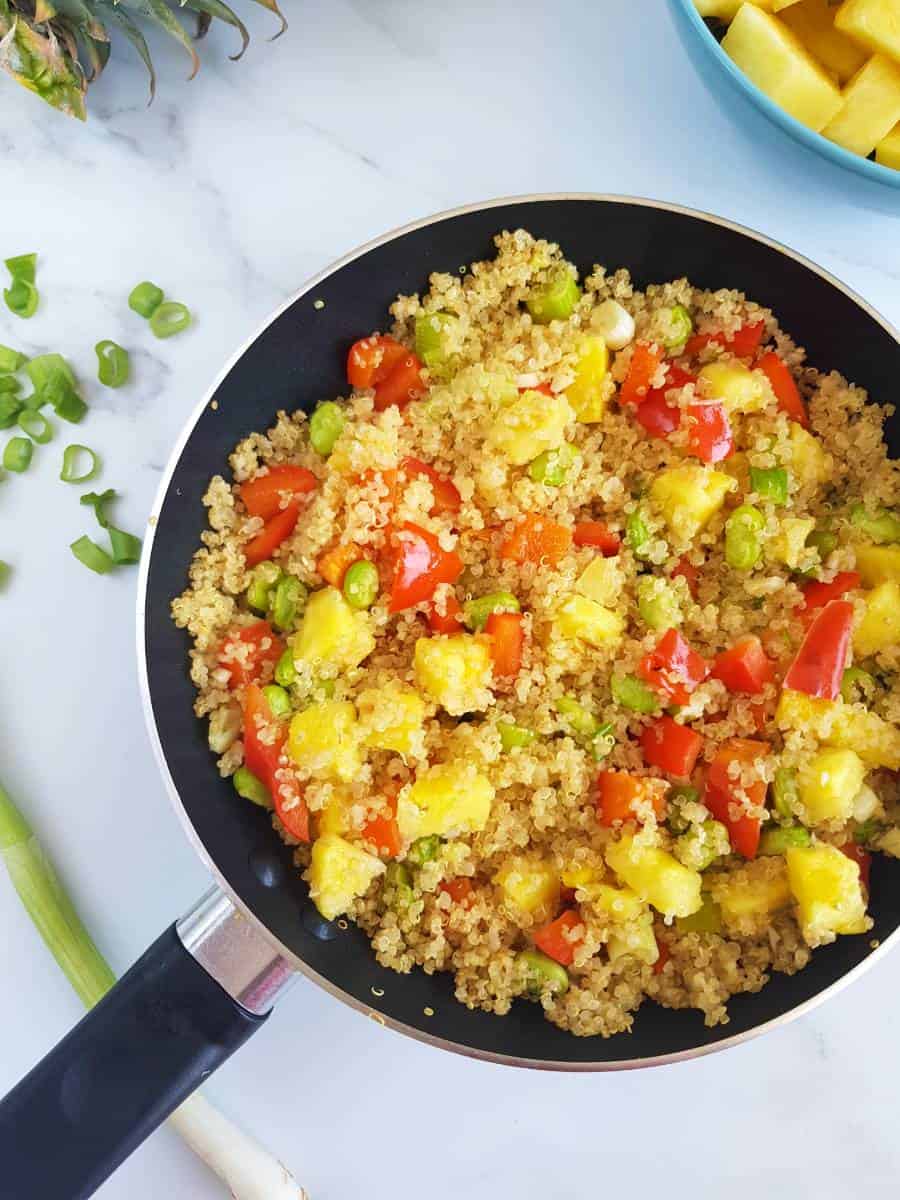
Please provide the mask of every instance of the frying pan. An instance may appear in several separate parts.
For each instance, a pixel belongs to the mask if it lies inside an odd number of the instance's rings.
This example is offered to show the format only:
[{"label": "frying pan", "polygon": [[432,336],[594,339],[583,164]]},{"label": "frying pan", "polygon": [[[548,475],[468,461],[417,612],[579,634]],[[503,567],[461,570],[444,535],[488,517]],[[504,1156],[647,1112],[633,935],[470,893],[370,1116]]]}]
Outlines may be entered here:
[{"label": "frying pan", "polygon": [[[518,226],[557,242],[582,271],[597,263],[628,267],[639,285],[685,276],[703,288],[737,287],[773,310],[817,365],[838,370],[882,401],[895,395],[900,371],[900,334],[835,278],[779,244],[720,218],[649,200],[587,195],[553,195],[491,202],[446,213],[406,227],[350,254],[307,284],[233,357],[188,423],[164,473],[142,562],[138,609],[138,652],[148,729],[175,809],[218,885],[189,914],[160,937],[104,1000],[0,1103],[0,1159],[15,1196],[65,1200],[86,1196],[211,1072],[255,1031],[288,983],[303,976],[382,1024],[441,1048],[506,1064],[561,1070],[607,1070],[655,1065],[719,1050],[802,1014],[862,972],[893,945],[900,916],[900,888],[886,861],[875,860],[871,890],[872,934],[837,939],[796,976],[775,975],[762,992],[732,999],[730,1025],[706,1029],[697,1011],[671,1012],[648,1002],[639,1010],[631,1035],[578,1039],[546,1022],[539,1006],[519,1001],[505,1018],[469,1010],[454,1000],[449,974],[400,976],[378,966],[365,936],[352,925],[323,921],[263,809],[236,800],[231,783],[219,778],[204,727],[192,714],[193,689],[187,673],[188,638],[170,620],[169,603],[185,586],[187,568],[206,522],[201,499],[210,477],[226,469],[229,451],[248,432],[266,428],[278,409],[311,409],[319,399],[343,393],[346,351],[357,335],[385,325],[387,307],[396,294],[421,291],[431,271],[450,271],[493,254],[492,235]],[[900,453],[900,420],[888,427],[892,453]],[[47,1130],[54,1130],[52,1155],[46,1155]]]}]

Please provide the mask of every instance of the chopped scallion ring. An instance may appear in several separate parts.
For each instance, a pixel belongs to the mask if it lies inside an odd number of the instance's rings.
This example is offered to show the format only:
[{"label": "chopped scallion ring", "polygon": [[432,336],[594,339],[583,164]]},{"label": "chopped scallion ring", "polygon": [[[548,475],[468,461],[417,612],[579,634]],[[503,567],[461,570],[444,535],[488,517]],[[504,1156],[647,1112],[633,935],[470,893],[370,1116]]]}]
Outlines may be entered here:
[{"label": "chopped scallion ring", "polygon": [[113,341],[109,340],[104,340],[96,344],[95,349],[98,359],[98,377],[101,384],[111,388],[117,388],[123,386],[128,380],[130,376],[130,357],[126,350]]},{"label": "chopped scallion ring", "polygon": [[31,284],[35,284],[36,274],[37,252],[5,259],[5,266],[13,279],[22,279]]},{"label": "chopped scallion ring", "polygon": [[5,373],[10,373],[18,371],[22,369],[28,361],[27,356],[17,351],[10,347],[0,344],[0,372]]},{"label": "chopped scallion ring", "polygon": [[0,591],[7,585],[11,572],[11,568],[8,563],[0,560]]},{"label": "chopped scallion ring", "polygon": [[14,374],[0,374],[0,394],[9,393],[13,393],[17,394],[21,391],[22,385],[19,379]]},{"label": "chopped scallion ring", "polygon": [[68,391],[53,405],[54,409],[57,415],[63,419],[72,423],[79,423],[87,411],[87,406],[83,399],[74,391]]},{"label": "chopped scallion ring", "polygon": [[9,288],[4,289],[3,296],[8,309],[15,315],[23,319],[28,319],[33,316],[38,307],[39,295],[35,285],[21,278],[14,278]]},{"label": "chopped scallion ring", "polygon": [[[80,484],[91,481],[100,471],[100,460],[96,453],[86,446],[78,444],[71,444],[64,449],[60,480],[69,483]],[[90,464],[85,470],[85,457],[89,460]]]},{"label": "chopped scallion ring", "polygon": [[185,305],[177,302],[166,301],[158,306],[150,319],[151,330],[156,337],[161,339],[173,336],[183,331],[189,327],[192,321],[191,313]]},{"label": "chopped scallion ring", "polygon": [[105,574],[112,570],[115,564],[112,558],[100,547],[85,535],[71,544],[70,548],[75,556],[80,562],[91,570],[99,574]]},{"label": "chopped scallion ring", "polygon": [[129,307],[140,316],[150,319],[162,303],[164,298],[164,293],[158,286],[149,281],[144,281],[137,285],[131,292],[128,298]]},{"label": "chopped scallion ring", "polygon": [[18,416],[23,408],[23,403],[16,396],[9,394],[0,394],[0,429],[6,429],[11,427],[16,424]]},{"label": "chopped scallion ring", "polygon": [[92,507],[99,525],[105,529],[109,528],[110,522],[105,513],[105,506],[113,501],[117,494],[115,490],[110,488],[101,493],[91,492],[84,494],[80,499],[80,504]]},{"label": "chopped scallion ring", "polygon": [[53,427],[48,419],[39,411],[25,409],[17,416],[17,422],[20,428],[37,444],[46,444],[53,438]]},{"label": "chopped scallion ring", "polygon": [[141,539],[131,534],[110,526],[108,530],[110,541],[113,562],[117,565],[135,564],[139,561],[142,547]]},{"label": "chopped scallion ring", "polygon": [[7,470],[18,473],[24,472],[31,463],[33,452],[33,444],[28,438],[16,436],[10,439],[5,448],[3,456],[3,467]]}]

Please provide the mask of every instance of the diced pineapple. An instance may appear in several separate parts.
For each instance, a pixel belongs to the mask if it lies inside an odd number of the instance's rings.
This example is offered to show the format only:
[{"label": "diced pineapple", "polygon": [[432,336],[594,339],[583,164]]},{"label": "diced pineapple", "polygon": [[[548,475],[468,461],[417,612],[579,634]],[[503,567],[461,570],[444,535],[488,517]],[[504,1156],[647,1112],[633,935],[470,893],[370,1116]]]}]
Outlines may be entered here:
[{"label": "diced pineapple", "polygon": [[326,664],[348,669],[358,666],[374,649],[375,642],[366,613],[354,611],[336,588],[327,587],[315,592],[308,599],[300,628],[292,640],[294,662],[299,666],[305,664],[311,665]]},{"label": "diced pineapple", "polygon": [[420,773],[404,798],[406,802],[402,809],[398,803],[398,818],[402,835],[410,840],[434,834],[444,837],[454,834],[476,832],[484,828],[488,820],[494,796],[494,789],[486,777],[477,772],[473,765],[460,762],[451,762],[433,766]]},{"label": "diced pineapple", "polygon": [[624,620],[620,615],[582,595],[567,597],[557,609],[553,621],[553,630],[565,639],[584,641],[596,647],[612,645],[620,641],[624,630]]},{"label": "diced pineapple", "polygon": [[866,769],[860,757],[851,749],[833,748],[822,750],[813,756],[800,767],[797,779],[800,800],[805,810],[805,824],[814,825],[835,820],[845,822],[853,816],[855,800],[862,786]]},{"label": "diced pineapple", "polygon": [[352,782],[360,771],[361,761],[359,750],[360,732],[353,704],[348,701],[326,700],[309,707],[293,716],[289,729],[288,752],[295,764],[315,778]]},{"label": "diced pineapple", "polygon": [[560,874],[562,886],[573,889],[583,888],[590,884],[595,884],[603,872],[602,863],[599,867],[588,863],[579,862],[571,864],[563,869]]},{"label": "diced pineapple", "polygon": [[798,518],[784,517],[779,520],[778,533],[768,542],[767,551],[770,557],[792,569],[797,568],[806,550],[806,540],[815,527],[815,520],[811,518]]},{"label": "diced pineapple", "polygon": [[454,716],[485,709],[490,705],[492,697],[490,689],[492,671],[489,647],[484,639],[469,633],[417,639],[414,652],[414,671],[418,685],[432,700]]},{"label": "diced pineapple", "polygon": [[415,689],[398,681],[389,681],[381,687],[366,689],[357,696],[357,708],[365,744],[373,748],[392,751],[404,757],[423,758],[425,754],[423,725],[425,714],[425,703]]},{"label": "diced pineapple", "polygon": [[900,645],[900,582],[892,579],[880,584],[865,595],[865,608],[863,616],[853,635],[853,648],[858,655],[865,657]]},{"label": "diced pineapple", "polygon": [[719,401],[731,412],[752,413],[763,411],[775,401],[770,385],[762,372],[752,370],[741,363],[717,361],[705,365],[697,375],[703,394],[707,399]]},{"label": "diced pineapple", "polygon": [[630,924],[616,928],[610,931],[607,942],[607,950],[609,961],[614,962],[622,957],[631,956],[649,965],[655,964],[659,957],[659,949],[653,928],[652,916],[648,912],[641,919]]},{"label": "diced pineapple", "polygon": [[813,698],[801,692],[785,690],[781,695],[776,713],[776,722],[781,730],[799,730],[810,733],[828,746],[855,750],[868,768],[885,767],[892,770],[900,769],[900,730],[860,705],[850,705],[841,700],[831,701]]},{"label": "diced pineapple", "polygon": [[736,487],[735,481],[727,474],[698,465],[684,465],[665,470],[657,474],[651,486],[650,493],[672,533],[679,542],[686,543],[701,531],[715,513],[720,510],[728,493]]},{"label": "diced pineapple", "polygon": [[841,108],[842,100],[840,91],[793,32],[781,21],[749,3],[745,3],[739,10],[721,43],[723,49],[756,86],[796,119],[816,131],[822,130]]},{"label": "diced pineapple", "polygon": [[856,545],[856,566],[860,574],[863,585],[868,588],[874,588],[887,581],[900,582],[900,546]]},{"label": "diced pineapple", "polygon": [[608,354],[606,342],[603,337],[596,335],[585,335],[580,343],[579,354],[575,368],[575,379],[566,390],[565,395],[578,420],[584,423],[594,423],[602,420],[607,409],[608,397],[604,385],[608,369]]},{"label": "diced pineapple", "polygon": [[827,481],[832,473],[833,461],[830,455],[824,450],[821,441],[795,421],[790,427],[791,467],[792,473],[799,483],[806,486],[817,486]]},{"label": "diced pineapple", "polygon": [[545,451],[559,448],[565,440],[566,426],[575,419],[575,414],[564,394],[549,396],[529,389],[495,414],[487,435],[487,443],[513,466],[525,465]]},{"label": "diced pineapple", "polygon": [[640,897],[648,902],[665,916],[686,916],[698,910],[702,903],[701,894],[702,878],[700,873],[683,866],[670,854],[657,846],[645,845],[632,836],[626,835],[606,849],[607,862],[621,879]]},{"label": "diced pineapple", "polygon": [[386,870],[385,864],[377,857],[368,853],[334,833],[326,833],[316,839],[312,848],[310,865],[306,875],[310,889],[310,896],[322,916],[329,920],[333,920],[348,910],[354,899],[364,894],[374,880]]},{"label": "diced pineapple", "polygon": [[602,914],[615,924],[627,924],[635,921],[647,910],[645,901],[628,887],[620,888],[601,883],[592,883],[584,886],[589,896],[589,904],[597,913]]},{"label": "diced pineapple", "polygon": [[844,0],[834,16],[835,27],[873,51],[900,60],[900,11],[895,0]]},{"label": "diced pineapple", "polygon": [[802,0],[784,11],[781,18],[796,35],[815,58],[843,84],[865,63],[867,55],[852,39],[834,27],[835,8],[826,0]]},{"label": "diced pineapple", "polygon": [[[712,18],[728,22],[732,21],[741,6],[746,0],[694,0],[695,7],[703,18]],[[759,0],[759,5],[771,10],[772,0]]]},{"label": "diced pineapple", "polygon": [[780,857],[768,856],[745,864],[734,870],[722,873],[713,883],[712,892],[720,911],[723,924],[738,932],[752,933],[767,926],[772,914],[790,905],[792,898],[784,862]]},{"label": "diced pineapple", "polygon": [[900,171],[900,122],[875,146],[875,154],[876,160],[879,164]]},{"label": "diced pineapple", "polygon": [[352,800],[352,793],[343,788],[335,787],[324,806],[316,815],[316,830],[319,837],[328,834],[342,835],[348,832],[351,826],[349,807]]},{"label": "diced pineapple", "polygon": [[872,924],[867,917],[858,864],[833,845],[817,844],[809,847],[790,848],[786,853],[788,882],[798,905],[800,922],[804,938],[812,947],[834,940],[835,934],[853,934],[865,932]]},{"label": "diced pineapple", "polygon": [[507,859],[492,879],[500,888],[506,900],[515,907],[529,913],[541,913],[555,910],[559,897],[560,879],[552,862],[526,855],[515,855]]},{"label": "diced pineapple", "polygon": [[822,131],[823,135],[851,152],[867,157],[900,119],[900,65],[880,54],[875,54],[857,73],[844,88],[844,106]]},{"label": "diced pineapple", "polygon": [[[779,13],[798,3],[798,0],[771,0],[771,11],[775,13]],[[756,0],[752,0],[755,4]]]},{"label": "diced pineapple", "polygon": [[611,606],[619,599],[623,585],[623,577],[615,558],[606,558],[599,555],[594,557],[579,577],[575,584],[575,592],[603,606]]}]

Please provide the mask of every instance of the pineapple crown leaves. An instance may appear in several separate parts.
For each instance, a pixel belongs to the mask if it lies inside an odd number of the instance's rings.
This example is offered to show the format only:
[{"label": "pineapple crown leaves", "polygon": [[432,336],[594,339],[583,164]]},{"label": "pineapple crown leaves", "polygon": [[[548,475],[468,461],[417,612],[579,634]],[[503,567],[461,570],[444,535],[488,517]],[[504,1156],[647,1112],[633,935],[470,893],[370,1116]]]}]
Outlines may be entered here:
[{"label": "pineapple crown leaves", "polygon": [[[238,60],[246,50],[251,37],[242,20],[224,0],[0,0],[0,68],[61,112],[85,120],[87,86],[102,72],[110,56],[110,30],[114,28],[130,42],[148,71],[150,103],[156,94],[156,75],[141,23],[153,24],[181,44],[192,60],[191,79],[201,66],[192,38],[172,9],[197,15],[196,39],[202,38],[216,19],[235,28],[241,37],[241,47],[232,59]],[[280,37],[288,26],[276,0],[253,0],[279,18],[282,26],[274,36]]]}]

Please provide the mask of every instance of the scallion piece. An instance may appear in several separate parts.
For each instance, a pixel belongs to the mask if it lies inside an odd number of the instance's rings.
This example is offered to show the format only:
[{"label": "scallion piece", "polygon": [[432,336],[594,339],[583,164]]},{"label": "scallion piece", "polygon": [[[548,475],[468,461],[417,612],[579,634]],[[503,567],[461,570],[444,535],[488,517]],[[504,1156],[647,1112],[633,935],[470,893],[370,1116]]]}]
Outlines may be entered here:
[{"label": "scallion piece", "polygon": [[17,422],[20,428],[37,444],[46,444],[53,438],[53,427],[48,419],[39,411],[25,409],[18,414]]},{"label": "scallion piece", "polygon": [[[86,446],[79,444],[73,444],[66,447],[64,451],[60,479],[66,483],[80,484],[91,481],[100,471],[100,461],[96,453]],[[91,464],[86,468],[85,458]],[[86,498],[82,496],[82,503],[86,503]]]},{"label": "scallion piece", "polygon": [[0,590],[4,589],[8,581],[11,574],[11,568],[8,563],[0,560]]},{"label": "scallion piece", "polygon": [[134,535],[110,526],[108,530],[112,554],[112,561],[117,565],[136,564],[140,558],[142,544],[141,539]]},{"label": "scallion piece", "polygon": [[34,388],[33,396],[25,400],[28,408],[38,408],[47,403],[52,405],[58,416],[71,422],[80,422],[88,408],[79,394],[77,381],[71,367],[61,354],[51,353],[34,358],[27,363],[25,370]]},{"label": "scallion piece", "polygon": [[164,293],[158,286],[147,280],[137,285],[131,292],[128,298],[128,305],[135,312],[146,319],[150,319],[162,303],[164,298]]},{"label": "scallion piece", "polygon": [[11,472],[21,473],[25,471],[31,463],[33,452],[33,444],[28,438],[16,436],[10,439],[5,448],[3,456],[3,467]]},{"label": "scallion piece", "polygon": [[92,492],[84,494],[80,499],[80,504],[93,507],[98,524],[105,529],[109,528],[110,522],[105,512],[105,507],[115,499],[117,494],[114,489],[106,489],[103,493]]},{"label": "scallion piece", "polygon": [[23,408],[23,403],[16,397],[8,393],[6,394],[0,394],[0,429],[7,429],[16,424],[18,416]]},{"label": "scallion piece", "polygon": [[5,265],[12,279],[21,279],[29,283],[34,284],[36,280],[36,274],[37,252],[13,257],[5,259]]},{"label": "scallion piece", "polygon": [[111,388],[117,388],[123,386],[128,380],[130,376],[130,356],[126,350],[113,341],[107,339],[97,343],[95,349],[98,359],[98,377],[101,384]]},{"label": "scallion piece", "polygon": [[95,543],[88,537],[84,535],[71,544],[70,548],[77,559],[88,568],[98,574],[105,574],[112,570],[115,564],[109,554]]},{"label": "scallion piece", "polygon": [[16,372],[22,369],[28,361],[27,356],[10,347],[0,344],[0,373],[9,373]]},{"label": "scallion piece", "polygon": [[192,319],[191,313],[185,305],[178,302],[166,301],[159,305],[150,318],[150,327],[152,332],[157,338],[164,339],[175,335],[185,330],[191,325]]},{"label": "scallion piece", "polygon": [[5,289],[3,293],[5,303],[11,312],[22,319],[28,319],[33,316],[38,307],[39,295],[35,286],[23,279],[13,279],[9,288]]},{"label": "scallion piece", "polygon": [[612,696],[615,702],[627,709],[641,713],[652,713],[659,710],[659,699],[655,692],[634,675],[621,676],[613,675],[611,682]]},{"label": "scallion piece", "polygon": [[59,417],[71,423],[80,423],[87,411],[87,405],[77,393],[73,391],[65,394],[59,401],[54,404],[54,410]]},{"label": "scallion piece", "polygon": [[0,394],[17,394],[21,392],[22,385],[19,379],[15,375],[9,374],[0,374]]}]

